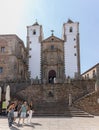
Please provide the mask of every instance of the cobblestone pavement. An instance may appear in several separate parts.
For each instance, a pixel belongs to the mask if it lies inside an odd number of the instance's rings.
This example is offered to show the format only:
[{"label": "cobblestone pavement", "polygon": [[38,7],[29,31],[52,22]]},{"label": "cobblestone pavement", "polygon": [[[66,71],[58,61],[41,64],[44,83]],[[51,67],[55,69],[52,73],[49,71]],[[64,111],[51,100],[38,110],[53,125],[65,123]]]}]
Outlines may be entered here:
[{"label": "cobblestone pavement", "polygon": [[[18,128],[17,124],[18,120],[17,118],[16,123],[11,130],[99,130],[99,116],[97,116],[93,118],[81,117],[83,118],[79,117],[74,117],[70,118],[62,117],[64,118],[60,117],[59,118],[51,117],[34,117],[32,118],[32,122],[33,123],[29,124],[26,123],[27,121],[26,122],[27,118],[25,121],[25,124],[23,126],[19,126]],[[1,117],[0,118],[0,130],[10,130],[8,126],[8,122],[7,118]]]}]

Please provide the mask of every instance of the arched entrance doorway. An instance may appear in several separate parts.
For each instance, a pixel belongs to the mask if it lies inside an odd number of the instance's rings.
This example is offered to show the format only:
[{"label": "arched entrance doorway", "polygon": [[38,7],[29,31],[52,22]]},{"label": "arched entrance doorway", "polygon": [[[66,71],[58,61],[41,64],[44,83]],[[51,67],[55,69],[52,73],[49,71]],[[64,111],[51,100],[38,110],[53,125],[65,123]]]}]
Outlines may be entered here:
[{"label": "arched entrance doorway", "polygon": [[56,76],[56,72],[54,70],[50,70],[49,73],[49,78],[48,76],[49,82],[50,83],[54,83],[54,79]]}]

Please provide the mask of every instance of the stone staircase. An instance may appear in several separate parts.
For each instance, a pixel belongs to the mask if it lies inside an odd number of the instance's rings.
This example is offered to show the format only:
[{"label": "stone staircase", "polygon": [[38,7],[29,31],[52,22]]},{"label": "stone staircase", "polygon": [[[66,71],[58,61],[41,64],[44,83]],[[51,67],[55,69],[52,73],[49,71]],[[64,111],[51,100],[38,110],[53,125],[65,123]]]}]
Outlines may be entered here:
[{"label": "stone staircase", "polygon": [[36,104],[35,111],[35,112],[33,116],[45,116],[43,117],[48,116],[50,116],[61,117],[59,116],[64,117],[93,117],[93,115],[91,115],[77,108],[72,106],[70,108],[68,105],[67,106],[65,102],[44,102],[42,103],[41,103],[37,105]]},{"label": "stone staircase", "polygon": [[72,106],[73,107],[69,107],[69,111],[70,111],[72,117],[94,117],[94,116],[82,110]]}]

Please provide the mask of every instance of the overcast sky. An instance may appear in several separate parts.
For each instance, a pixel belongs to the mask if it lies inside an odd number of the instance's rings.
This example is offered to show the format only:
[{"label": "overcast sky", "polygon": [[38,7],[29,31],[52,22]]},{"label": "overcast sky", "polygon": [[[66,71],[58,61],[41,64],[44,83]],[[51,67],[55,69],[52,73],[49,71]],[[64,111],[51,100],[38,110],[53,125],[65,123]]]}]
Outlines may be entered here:
[{"label": "overcast sky", "polygon": [[54,29],[54,35],[60,38],[61,38],[62,30],[63,23],[67,22],[68,18],[69,18],[75,22],[79,22],[80,42],[80,49],[81,67],[81,71],[82,73],[93,66],[99,62],[99,13],[99,0],[0,0],[0,35],[3,34],[14,34],[18,35],[24,42],[26,46],[26,39],[27,31],[26,26],[31,25],[37,20],[39,24],[43,26],[44,35],[45,39],[51,35],[51,31],[50,30]]}]

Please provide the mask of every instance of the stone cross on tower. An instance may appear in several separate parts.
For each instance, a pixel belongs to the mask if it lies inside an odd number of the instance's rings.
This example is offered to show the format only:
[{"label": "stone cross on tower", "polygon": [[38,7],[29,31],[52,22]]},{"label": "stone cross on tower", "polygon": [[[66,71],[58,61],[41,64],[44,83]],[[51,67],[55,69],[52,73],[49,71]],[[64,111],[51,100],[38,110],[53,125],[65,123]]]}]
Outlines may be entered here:
[{"label": "stone cross on tower", "polygon": [[54,30],[51,30],[52,34],[53,37],[53,34]]}]

